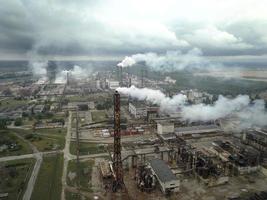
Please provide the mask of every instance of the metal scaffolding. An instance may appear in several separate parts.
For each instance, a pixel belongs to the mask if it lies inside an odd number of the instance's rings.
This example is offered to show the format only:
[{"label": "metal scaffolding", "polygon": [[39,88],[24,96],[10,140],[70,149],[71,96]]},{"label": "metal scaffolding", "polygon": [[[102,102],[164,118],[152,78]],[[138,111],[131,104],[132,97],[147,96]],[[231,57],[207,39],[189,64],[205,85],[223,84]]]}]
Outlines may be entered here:
[{"label": "metal scaffolding", "polygon": [[114,147],[113,164],[114,174],[113,191],[117,191],[118,189],[122,189],[124,185],[123,178],[123,171],[121,155],[121,144],[120,125],[120,94],[116,91],[114,95]]}]

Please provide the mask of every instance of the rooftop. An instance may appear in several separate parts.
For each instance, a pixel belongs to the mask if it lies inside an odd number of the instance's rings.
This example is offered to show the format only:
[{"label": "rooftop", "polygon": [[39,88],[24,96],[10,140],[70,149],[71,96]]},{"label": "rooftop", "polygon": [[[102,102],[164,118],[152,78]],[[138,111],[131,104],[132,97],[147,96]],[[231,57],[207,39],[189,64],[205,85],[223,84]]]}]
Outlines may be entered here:
[{"label": "rooftop", "polygon": [[173,174],[171,170],[166,163],[162,160],[157,159],[153,159],[149,161],[151,167],[154,171],[161,182],[166,182],[170,181],[177,180],[176,176]]},{"label": "rooftop", "polygon": [[202,131],[202,130],[204,131],[209,130],[207,131],[211,130],[210,131],[215,129],[217,130],[221,129],[218,126],[214,125],[200,125],[198,126],[184,127],[180,127],[175,129],[175,132],[185,132],[189,131],[187,132],[192,131]]}]

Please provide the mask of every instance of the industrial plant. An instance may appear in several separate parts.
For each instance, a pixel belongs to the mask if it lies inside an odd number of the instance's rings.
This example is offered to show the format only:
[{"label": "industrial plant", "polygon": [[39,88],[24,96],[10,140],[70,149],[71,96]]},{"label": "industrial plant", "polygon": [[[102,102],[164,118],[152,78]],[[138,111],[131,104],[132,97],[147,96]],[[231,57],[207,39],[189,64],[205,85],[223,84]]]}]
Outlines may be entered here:
[{"label": "industrial plant", "polygon": [[[267,169],[267,126],[256,123],[251,119],[243,118],[244,114],[251,115],[255,112],[257,116],[265,117],[266,113],[256,107],[257,103],[250,103],[247,96],[228,97],[220,96],[196,89],[171,90],[167,91],[166,86],[173,86],[177,83],[170,77],[165,77],[161,80],[154,79],[151,71],[142,69],[136,72],[120,67],[112,67],[110,71],[96,71],[85,76],[82,69],[76,67],[71,70],[47,73],[47,77],[40,79],[33,76],[31,83],[26,85],[22,82],[7,83],[1,87],[10,87],[9,95],[2,91],[2,118],[8,115],[6,127],[1,127],[6,135],[0,146],[3,164],[0,171],[8,180],[12,180],[12,169],[17,173],[24,174],[15,162],[25,159],[21,165],[28,167],[25,178],[20,187],[20,198],[27,199],[30,195],[33,199],[44,189],[39,189],[39,184],[58,184],[62,185],[56,193],[52,189],[46,190],[47,194],[60,196],[66,199],[217,199],[266,199]],[[4,191],[0,190],[0,199],[7,199],[14,195],[7,184]],[[53,160],[52,170],[48,171],[49,159]],[[55,177],[52,182],[44,177]],[[27,152],[24,145],[29,145]],[[4,99],[9,99],[10,103]]]},{"label": "industrial plant", "polygon": [[0,8],[0,200],[267,200],[267,4],[267,0],[199,1],[167,0],[163,1],[145,0],[103,0],[99,1],[51,0],[2,0]]}]

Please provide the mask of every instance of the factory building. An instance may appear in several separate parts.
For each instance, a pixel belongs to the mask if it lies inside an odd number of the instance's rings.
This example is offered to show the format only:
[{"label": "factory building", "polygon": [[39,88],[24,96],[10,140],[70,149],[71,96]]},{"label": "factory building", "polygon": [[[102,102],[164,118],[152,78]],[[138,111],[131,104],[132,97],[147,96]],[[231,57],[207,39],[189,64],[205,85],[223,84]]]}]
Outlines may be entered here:
[{"label": "factory building", "polygon": [[242,139],[244,143],[249,145],[260,151],[261,153],[260,159],[263,164],[267,166],[267,129],[253,129],[251,130],[246,130],[243,134],[243,135]]},{"label": "factory building", "polygon": [[175,129],[174,131],[177,136],[182,137],[187,137],[192,136],[192,137],[201,135],[210,134],[215,134],[220,133],[223,131],[216,125],[199,125],[199,126],[181,127]]},{"label": "factory building", "polygon": [[147,114],[147,109],[145,103],[141,102],[134,101],[136,102],[130,102],[129,105],[129,110],[130,114],[134,116],[134,118],[144,118]]},{"label": "factory building", "polygon": [[107,80],[106,81],[108,88],[112,89],[113,90],[117,89],[119,86],[120,88],[119,81]]},{"label": "factory building", "polygon": [[172,123],[164,121],[161,121],[157,123],[157,132],[159,135],[167,133],[170,133],[174,132],[174,123]]},{"label": "factory building", "polygon": [[166,194],[173,191],[179,191],[180,183],[180,182],[177,177],[176,177],[168,166],[163,160],[157,159],[153,159],[149,161],[148,160],[149,165],[151,168],[152,172],[156,177],[161,188],[162,192]]}]

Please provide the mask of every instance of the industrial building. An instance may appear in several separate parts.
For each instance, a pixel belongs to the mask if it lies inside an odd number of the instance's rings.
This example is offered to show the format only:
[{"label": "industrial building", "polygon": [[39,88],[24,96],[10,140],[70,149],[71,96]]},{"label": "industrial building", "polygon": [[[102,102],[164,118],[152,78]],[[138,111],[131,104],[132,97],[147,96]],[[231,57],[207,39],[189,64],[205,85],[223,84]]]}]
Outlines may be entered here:
[{"label": "industrial building", "polygon": [[171,123],[167,121],[159,121],[161,122],[157,122],[157,132],[159,135],[167,133],[173,133],[174,131],[174,123]]},{"label": "industrial building", "polygon": [[216,125],[198,125],[200,126],[195,126],[183,127],[175,128],[175,130],[174,131],[177,136],[182,137],[190,137],[188,136],[194,137],[198,136],[202,134],[211,134],[209,135],[217,134],[222,132],[220,128]]},{"label": "industrial building", "polygon": [[144,102],[134,101],[135,102],[130,102],[129,105],[129,110],[130,114],[134,116],[134,118],[144,118],[146,116],[147,112],[147,108],[145,103]]},{"label": "industrial building", "polygon": [[177,177],[176,177],[168,166],[163,160],[157,159],[153,159],[149,161],[148,161],[150,168],[151,166],[152,173],[156,176],[161,189],[164,194],[168,193],[172,191],[179,191],[180,183],[180,182]]}]

